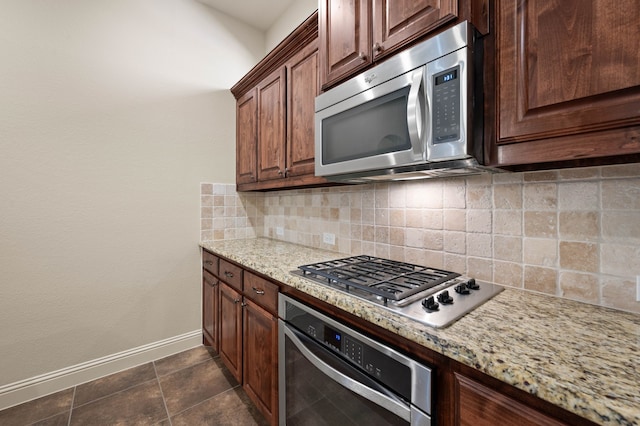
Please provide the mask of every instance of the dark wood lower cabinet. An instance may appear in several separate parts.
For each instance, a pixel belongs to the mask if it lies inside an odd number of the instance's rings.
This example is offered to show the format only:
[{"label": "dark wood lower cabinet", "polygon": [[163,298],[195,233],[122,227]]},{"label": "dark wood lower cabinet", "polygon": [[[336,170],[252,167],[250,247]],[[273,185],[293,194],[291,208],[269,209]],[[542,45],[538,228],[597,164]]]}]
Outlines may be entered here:
[{"label": "dark wood lower cabinet", "polygon": [[219,349],[220,357],[238,382],[242,383],[242,295],[222,281],[219,286],[220,290],[220,326]]},{"label": "dark wood lower cabinet", "polygon": [[[218,268],[218,260],[216,256],[215,261],[216,268],[203,269],[202,305],[203,309],[203,340],[205,344],[214,348],[219,354],[222,361],[243,388],[249,397],[271,425],[278,425],[278,384],[277,367],[278,357],[277,298],[279,286],[274,283],[256,275],[225,259],[220,259]],[[212,254],[205,251],[203,254],[204,264],[209,266],[206,261]]]},{"label": "dark wood lower cabinet", "polygon": [[507,425],[530,426],[557,426],[566,424],[533,409],[506,395],[498,392],[476,381],[456,373],[455,378],[456,424],[462,426],[486,426]]},{"label": "dark wood lower cabinet", "polygon": [[218,343],[218,338],[219,316],[218,312],[219,300],[219,293],[218,289],[219,283],[218,279],[212,274],[203,269],[203,279],[202,294],[203,300],[202,304],[203,310],[202,323],[204,344],[213,348],[216,352],[219,350]]},{"label": "dark wood lower cabinet", "polygon": [[243,308],[244,348],[243,369],[244,389],[272,425],[277,423],[277,408],[278,404],[277,383],[277,364],[278,360],[277,351],[277,345],[278,334],[276,317],[250,300],[245,299],[245,304]]}]

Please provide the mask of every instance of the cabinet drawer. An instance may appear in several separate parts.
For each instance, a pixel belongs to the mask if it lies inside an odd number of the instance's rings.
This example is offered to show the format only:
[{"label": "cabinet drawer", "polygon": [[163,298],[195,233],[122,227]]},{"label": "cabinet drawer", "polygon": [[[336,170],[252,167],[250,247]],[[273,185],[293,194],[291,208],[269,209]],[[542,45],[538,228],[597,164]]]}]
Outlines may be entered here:
[{"label": "cabinet drawer", "polygon": [[242,291],[242,272],[243,272],[241,268],[225,260],[220,259],[219,264],[219,278],[237,290]]},{"label": "cabinet drawer", "polygon": [[205,250],[203,250],[202,254],[203,268],[210,272],[214,275],[218,276],[218,257],[212,254]]},{"label": "cabinet drawer", "polygon": [[252,300],[263,307],[274,313],[277,313],[277,302],[279,287],[275,284],[251,273],[245,272],[244,284],[245,296]]}]

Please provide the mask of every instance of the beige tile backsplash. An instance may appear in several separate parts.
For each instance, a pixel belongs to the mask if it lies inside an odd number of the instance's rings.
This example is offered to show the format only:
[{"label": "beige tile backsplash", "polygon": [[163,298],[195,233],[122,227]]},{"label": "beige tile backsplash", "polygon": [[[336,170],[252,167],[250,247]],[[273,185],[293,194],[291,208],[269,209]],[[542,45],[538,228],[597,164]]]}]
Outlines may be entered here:
[{"label": "beige tile backsplash", "polygon": [[[261,236],[348,254],[368,254],[451,270],[501,284],[619,309],[640,313],[640,302],[636,302],[636,276],[640,274],[640,164],[551,171],[486,175],[438,180],[426,180],[259,193],[237,193],[233,184],[202,183],[201,238],[206,241]],[[335,246],[323,243],[324,232],[335,234]]]}]

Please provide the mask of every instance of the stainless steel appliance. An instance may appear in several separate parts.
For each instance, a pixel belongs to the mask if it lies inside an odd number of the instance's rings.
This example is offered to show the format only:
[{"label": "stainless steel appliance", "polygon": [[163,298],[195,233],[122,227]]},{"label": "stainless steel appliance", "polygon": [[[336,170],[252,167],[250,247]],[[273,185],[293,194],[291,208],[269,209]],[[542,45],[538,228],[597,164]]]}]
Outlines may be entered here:
[{"label": "stainless steel appliance", "polygon": [[342,324],[287,296],[279,294],[279,310],[281,317],[279,323],[279,425],[343,425],[350,424],[373,425],[400,425],[427,426],[432,424],[432,372],[430,368]]},{"label": "stainless steel appliance", "polygon": [[340,291],[348,293],[365,301],[379,305],[385,309],[432,327],[438,328],[447,326],[502,291],[503,287],[444,270],[369,256],[362,255],[319,263],[300,266],[294,273]]},{"label": "stainless steel appliance", "polygon": [[369,70],[318,96],[315,102],[315,174],[336,181],[357,183],[366,181],[474,174],[493,169],[484,166],[483,134],[482,43],[472,25],[465,21],[397,55]]}]

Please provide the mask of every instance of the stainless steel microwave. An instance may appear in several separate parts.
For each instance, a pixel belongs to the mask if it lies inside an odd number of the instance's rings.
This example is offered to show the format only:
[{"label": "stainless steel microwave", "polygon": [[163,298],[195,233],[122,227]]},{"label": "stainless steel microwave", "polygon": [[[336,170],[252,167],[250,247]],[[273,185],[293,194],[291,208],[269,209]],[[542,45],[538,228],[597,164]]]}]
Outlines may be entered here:
[{"label": "stainless steel microwave", "polygon": [[492,169],[484,167],[483,146],[482,48],[473,25],[465,21],[395,56],[367,71],[316,97],[315,104],[315,174],[334,181],[353,182],[473,174]]}]

